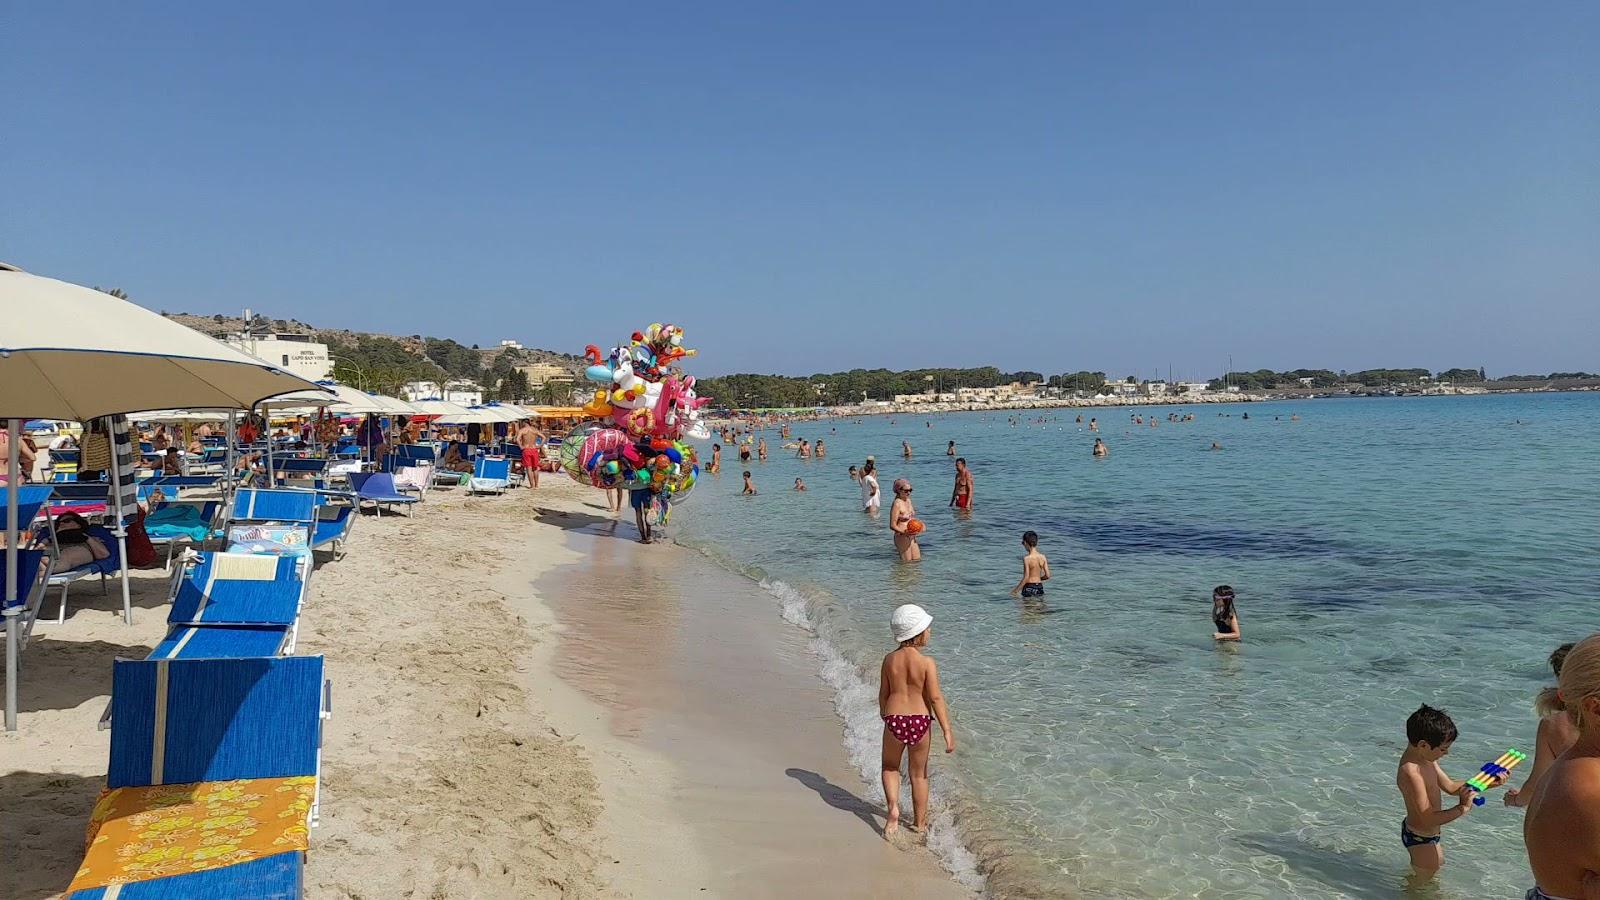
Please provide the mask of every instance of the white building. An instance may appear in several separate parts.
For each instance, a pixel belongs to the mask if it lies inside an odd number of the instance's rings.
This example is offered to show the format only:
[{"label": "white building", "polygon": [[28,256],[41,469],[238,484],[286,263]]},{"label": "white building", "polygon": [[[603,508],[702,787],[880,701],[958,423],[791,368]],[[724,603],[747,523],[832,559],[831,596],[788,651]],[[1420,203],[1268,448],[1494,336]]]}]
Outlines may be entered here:
[{"label": "white building", "polygon": [[506,349],[516,350],[520,350],[524,349],[520,342],[513,340],[500,340],[499,346]]},{"label": "white building", "polygon": [[480,405],[483,401],[483,392],[473,383],[461,381],[452,381],[443,385],[430,381],[419,381],[405,384],[402,388],[403,399],[410,401],[426,399],[439,399],[465,406]]},{"label": "white building", "polygon": [[1150,381],[1144,383],[1143,387],[1145,392],[1148,396],[1155,397],[1163,396],[1167,394],[1169,387],[1165,381]]},{"label": "white building", "polygon": [[1208,392],[1209,386],[1209,382],[1186,382],[1179,383],[1177,387],[1180,388],[1182,393],[1191,395],[1204,393]]},{"label": "white building", "polygon": [[326,344],[315,342],[310,335],[296,334],[234,334],[227,337],[224,342],[243,352],[311,381],[327,380],[331,377],[333,365]]}]

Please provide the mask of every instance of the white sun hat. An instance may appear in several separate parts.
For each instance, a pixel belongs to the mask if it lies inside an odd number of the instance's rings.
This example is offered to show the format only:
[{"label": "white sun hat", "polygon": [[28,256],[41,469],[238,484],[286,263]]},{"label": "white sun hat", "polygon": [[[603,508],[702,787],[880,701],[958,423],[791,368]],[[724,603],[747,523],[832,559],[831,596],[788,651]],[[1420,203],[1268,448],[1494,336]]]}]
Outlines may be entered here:
[{"label": "white sun hat", "polygon": [[928,629],[933,621],[932,616],[921,607],[914,604],[906,604],[895,609],[891,616],[891,629],[894,639],[898,643],[910,640]]}]

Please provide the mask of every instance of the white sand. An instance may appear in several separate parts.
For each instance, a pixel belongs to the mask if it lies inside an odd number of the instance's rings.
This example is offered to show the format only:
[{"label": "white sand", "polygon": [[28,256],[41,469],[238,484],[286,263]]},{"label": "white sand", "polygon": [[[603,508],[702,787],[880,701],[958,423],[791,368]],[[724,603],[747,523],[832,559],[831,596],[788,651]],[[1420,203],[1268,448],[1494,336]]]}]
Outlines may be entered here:
[{"label": "white sand", "polygon": [[[302,621],[298,653],[327,655],[335,708],[325,733],[322,826],[313,832],[306,891],[312,898],[445,898],[754,896],[787,897],[965,896],[922,848],[894,848],[875,835],[859,800],[864,788],[846,763],[825,689],[794,637],[745,619],[737,646],[702,639],[719,621],[694,607],[644,611],[630,629],[598,629],[566,595],[552,608],[532,589],[536,579],[564,593],[620,574],[616,566],[652,565],[677,548],[632,545],[631,525],[603,543],[608,566],[555,567],[581,559],[563,540],[566,529],[604,516],[599,493],[547,475],[542,489],[479,499],[435,491],[412,518],[363,516],[352,534],[347,558],[318,568]],[[112,657],[143,657],[165,631],[167,579],[155,571],[134,574],[135,626],[120,624],[117,586],[77,585],[66,626],[41,625],[24,659],[21,731],[0,736],[0,845],[8,849],[0,874],[0,899],[55,897],[69,882],[81,856],[83,827],[104,778],[108,734],[94,728],[108,698]],[[661,615],[673,616],[696,653],[667,652],[650,636],[664,625]],[[786,663],[762,669],[731,648],[764,642]],[[660,678],[612,677],[617,659],[652,662],[639,670]],[[574,533],[570,540],[588,556],[598,537]]]}]

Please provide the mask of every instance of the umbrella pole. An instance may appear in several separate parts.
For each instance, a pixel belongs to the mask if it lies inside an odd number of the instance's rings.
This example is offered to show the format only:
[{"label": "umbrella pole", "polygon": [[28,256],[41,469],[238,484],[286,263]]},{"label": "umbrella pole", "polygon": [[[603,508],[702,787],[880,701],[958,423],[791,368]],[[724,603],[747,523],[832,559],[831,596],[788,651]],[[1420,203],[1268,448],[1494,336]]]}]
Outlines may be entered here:
[{"label": "umbrella pole", "polygon": [[235,465],[235,444],[236,440],[235,411],[230,409],[227,417],[225,442],[226,446],[225,456],[224,501],[225,505],[230,504],[233,492]]},{"label": "umbrella pole", "polygon": [[17,586],[18,546],[20,529],[18,503],[19,457],[22,420],[13,418],[8,421],[8,440],[6,498],[7,502],[5,559],[6,563],[3,614],[6,620],[6,687],[4,725],[6,731],[17,731],[17,694],[20,617],[21,610],[18,605]]},{"label": "umbrella pole", "polygon": [[[116,539],[118,547],[124,622],[128,625],[132,624],[130,592],[126,546],[126,531],[124,523],[124,511],[122,503],[120,466],[120,454],[115,452],[115,435],[108,418],[107,429],[113,443],[112,476],[114,517],[113,522],[114,527],[113,534]],[[130,454],[132,450],[130,434]]]},{"label": "umbrella pole", "polygon": [[270,418],[269,412],[262,412],[265,425],[264,430],[266,439],[267,481],[267,489],[276,489],[276,474],[274,460]]}]

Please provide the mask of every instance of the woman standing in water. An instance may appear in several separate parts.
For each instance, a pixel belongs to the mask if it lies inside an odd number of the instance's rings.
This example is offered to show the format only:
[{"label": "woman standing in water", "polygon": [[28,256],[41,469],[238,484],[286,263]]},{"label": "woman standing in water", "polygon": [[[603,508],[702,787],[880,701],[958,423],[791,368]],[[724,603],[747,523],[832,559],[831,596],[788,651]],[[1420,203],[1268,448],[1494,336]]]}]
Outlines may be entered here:
[{"label": "woman standing in water", "polygon": [[[1531,800],[1540,779],[1554,761],[1572,747],[1578,736],[1577,728],[1568,714],[1557,687],[1546,687],[1535,698],[1535,710],[1541,717],[1536,733],[1535,752],[1531,771],[1521,787],[1508,789],[1503,797],[1506,806],[1527,806]],[[1555,675],[1559,681],[1565,660],[1575,645],[1568,643],[1557,648],[1548,659]]]},{"label": "woman standing in water", "polygon": [[1213,623],[1215,627],[1214,639],[1221,641],[1241,641],[1241,633],[1236,609],[1234,604],[1235,596],[1234,589],[1227,585],[1220,585],[1213,590]]},{"label": "woman standing in water", "polygon": [[912,523],[916,521],[911,498],[913,488],[908,479],[900,478],[893,483],[894,500],[891,507],[890,518],[890,526],[893,533],[895,546],[901,561],[913,561],[920,560],[920,548],[915,534],[920,530],[920,525],[914,527]]},{"label": "woman standing in water", "polygon": [[1566,657],[1558,683],[1559,697],[1578,732],[1574,744],[1539,776],[1524,822],[1524,838],[1530,866],[1536,883],[1525,896],[1525,900],[1600,897],[1600,633],[1579,642]]},{"label": "woman standing in water", "polygon": [[931,744],[931,725],[936,718],[944,736],[946,754],[953,753],[956,746],[946,706],[940,690],[935,660],[920,653],[929,641],[932,617],[918,605],[908,604],[896,608],[891,615],[891,633],[899,647],[885,656],[880,671],[879,707],[884,724],[881,774],[887,809],[886,838],[897,833],[900,811],[900,771],[902,760],[909,752],[909,775],[911,783],[914,817],[913,830],[924,833],[928,825],[929,791],[927,767]]}]

